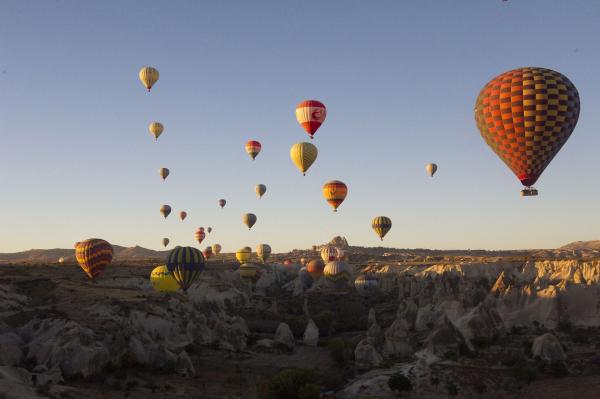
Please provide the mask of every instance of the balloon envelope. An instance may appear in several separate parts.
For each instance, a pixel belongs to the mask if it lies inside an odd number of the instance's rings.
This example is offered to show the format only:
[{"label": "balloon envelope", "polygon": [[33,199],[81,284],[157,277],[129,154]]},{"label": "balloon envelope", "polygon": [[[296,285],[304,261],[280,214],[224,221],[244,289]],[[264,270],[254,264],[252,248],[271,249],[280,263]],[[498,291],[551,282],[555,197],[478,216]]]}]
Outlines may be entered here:
[{"label": "balloon envelope", "polygon": [[475,119],[483,139],[498,156],[513,172],[525,187],[532,186],[568,139],[576,126],[580,110],[580,103],[578,91],[570,80],[558,72],[546,68],[526,67],[506,72],[491,80],[480,92],[475,104]]},{"label": "balloon envelope", "polygon": [[372,223],[372,227],[373,229],[380,238],[382,241],[384,236],[388,233],[392,226],[392,222],[391,219],[385,216],[378,216],[373,219]]},{"label": "balloon envelope", "polygon": [[168,253],[166,264],[169,271],[180,287],[185,292],[198,279],[205,266],[205,260],[203,255],[198,249],[191,247],[176,247]]},{"label": "balloon envelope", "polygon": [[153,269],[150,276],[151,283],[154,289],[155,290],[161,292],[171,292],[179,290],[179,285],[173,277],[169,271],[166,265],[160,265]]},{"label": "balloon envelope", "polygon": [[153,67],[147,66],[142,68],[139,72],[139,78],[143,85],[150,91],[154,84],[158,81],[159,77],[159,71]]},{"label": "balloon envelope", "polygon": [[317,147],[310,143],[306,142],[301,142],[293,145],[290,150],[290,157],[293,162],[300,171],[305,175],[306,172],[314,162],[316,160],[318,153]]},{"label": "balloon envelope", "polygon": [[426,170],[430,177],[434,177],[433,176],[437,170],[437,165],[434,163],[430,163],[426,165]]},{"label": "balloon envelope", "polygon": [[213,244],[212,246],[212,250],[217,256],[220,253],[222,248],[220,244]]},{"label": "balloon envelope", "polygon": [[220,199],[219,201],[219,205],[222,209],[226,204],[226,200],[224,199]]},{"label": "balloon envelope", "polygon": [[200,244],[201,244],[204,239],[206,235],[203,228],[197,228],[194,235],[196,241]]},{"label": "balloon envelope", "polygon": [[295,111],[297,120],[299,123],[312,139],[314,135],[326,118],[327,112],[324,104],[316,100],[305,100],[298,104]]},{"label": "balloon envelope", "polygon": [[263,184],[259,184],[255,186],[255,191],[258,197],[261,198],[266,192],[266,186]]},{"label": "balloon envelope", "polygon": [[155,140],[157,140],[159,136],[163,133],[164,129],[164,125],[158,122],[153,122],[149,124],[149,129],[150,133],[154,136]]},{"label": "balloon envelope", "polygon": [[333,180],[325,183],[322,189],[323,196],[327,201],[333,208],[334,212],[337,212],[337,209],[345,199],[347,195],[347,187],[342,181]]},{"label": "balloon envelope", "polygon": [[184,221],[187,216],[187,212],[185,211],[180,211],[179,215],[182,222],[183,221]]},{"label": "balloon envelope", "polygon": [[171,207],[168,205],[162,205],[160,209],[160,213],[164,216],[165,220],[168,217],[171,212]]},{"label": "balloon envelope", "polygon": [[244,247],[236,251],[235,255],[237,260],[241,263],[245,263],[250,257],[251,253],[251,248],[249,247]]},{"label": "balloon envelope", "polygon": [[243,215],[243,222],[249,229],[249,231],[256,222],[257,220],[257,216],[251,213],[247,213]]},{"label": "balloon envelope", "polygon": [[258,256],[262,261],[264,263],[267,261],[270,256],[271,252],[271,247],[267,244],[261,244],[257,246],[256,251],[256,252]]},{"label": "balloon envelope", "polygon": [[159,175],[163,180],[164,181],[169,176],[170,172],[168,168],[164,168],[164,167],[159,169]]},{"label": "balloon envelope", "polygon": [[170,242],[169,238],[163,238],[162,241],[164,247],[168,246],[169,242]]},{"label": "balloon envelope", "polygon": [[78,242],[76,245],[75,254],[77,261],[89,278],[94,279],[104,271],[111,262],[113,257],[113,247],[107,241],[100,239],[89,239],[87,240]]},{"label": "balloon envelope", "polygon": [[252,140],[251,140],[246,143],[245,147],[246,151],[252,159],[253,161],[256,157],[260,152],[262,147],[260,143],[260,142]]}]

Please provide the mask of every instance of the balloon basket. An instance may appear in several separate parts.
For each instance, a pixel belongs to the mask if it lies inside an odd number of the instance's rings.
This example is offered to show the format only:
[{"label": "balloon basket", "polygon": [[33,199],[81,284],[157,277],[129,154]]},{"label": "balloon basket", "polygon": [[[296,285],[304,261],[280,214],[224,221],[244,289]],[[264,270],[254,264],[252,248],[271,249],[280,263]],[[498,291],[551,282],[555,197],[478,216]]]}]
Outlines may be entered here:
[{"label": "balloon basket", "polygon": [[520,194],[522,197],[529,196],[538,196],[538,190],[532,187],[526,187],[525,189],[521,190]]}]

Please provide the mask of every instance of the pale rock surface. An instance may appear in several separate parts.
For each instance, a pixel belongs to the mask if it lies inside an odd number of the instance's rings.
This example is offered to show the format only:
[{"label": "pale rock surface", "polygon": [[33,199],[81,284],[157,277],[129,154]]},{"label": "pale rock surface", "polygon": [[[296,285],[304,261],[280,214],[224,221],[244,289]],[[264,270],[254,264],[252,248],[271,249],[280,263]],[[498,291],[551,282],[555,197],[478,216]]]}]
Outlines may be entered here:
[{"label": "pale rock surface", "polygon": [[309,319],[308,323],[303,335],[303,344],[306,346],[310,346],[315,347],[318,345],[319,337],[319,330],[317,326],[312,319]]},{"label": "pale rock surface", "polygon": [[414,351],[408,342],[408,327],[406,323],[403,319],[396,319],[391,326],[387,328],[384,334],[383,355],[387,357],[394,356],[394,357],[409,356]]},{"label": "pale rock surface", "polygon": [[280,323],[275,333],[274,342],[277,346],[281,346],[285,348],[290,351],[294,349],[295,345],[295,339],[291,330],[287,323]]},{"label": "pale rock surface", "polygon": [[532,347],[532,354],[534,357],[538,357],[542,360],[548,363],[564,363],[566,359],[566,355],[558,339],[553,334],[547,333],[546,334],[536,337],[533,342]]}]

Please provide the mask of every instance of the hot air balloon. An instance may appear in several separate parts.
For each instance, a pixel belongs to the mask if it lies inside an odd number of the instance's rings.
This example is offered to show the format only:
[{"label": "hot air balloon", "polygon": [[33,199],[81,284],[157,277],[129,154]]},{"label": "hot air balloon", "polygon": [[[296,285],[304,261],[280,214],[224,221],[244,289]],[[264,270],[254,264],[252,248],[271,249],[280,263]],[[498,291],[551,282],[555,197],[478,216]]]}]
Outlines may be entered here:
[{"label": "hot air balloon", "polygon": [[318,101],[314,100],[305,100],[298,104],[296,108],[296,117],[299,123],[309,135],[311,139],[324,121],[327,113],[325,105]]},{"label": "hot air balloon", "polygon": [[59,264],[63,264],[65,260],[64,261],[64,257],[59,257],[58,262]]},{"label": "hot air balloon", "polygon": [[327,246],[323,248],[322,247],[321,254],[320,252],[321,257],[325,263],[336,260],[338,257],[338,249],[334,246]]},{"label": "hot air balloon", "polygon": [[261,150],[261,146],[260,142],[252,140],[251,140],[246,143],[245,147],[246,151],[252,159],[253,160],[254,160]]},{"label": "hot air balloon", "polygon": [[261,198],[266,192],[266,186],[263,184],[259,184],[255,186],[255,191],[258,197]]},{"label": "hot air balloon", "polygon": [[327,201],[333,208],[334,212],[337,212],[337,209],[346,197],[347,193],[347,187],[342,181],[333,180],[325,183],[322,189],[323,195]]},{"label": "hot air balloon", "polygon": [[171,207],[168,205],[162,205],[160,209],[160,213],[164,216],[165,220],[171,212]]},{"label": "hot air balloon", "polygon": [[260,272],[259,268],[255,265],[247,263],[243,263],[239,268],[237,271],[242,278],[243,279],[252,282],[256,282],[260,276]]},{"label": "hot air balloon", "polygon": [[271,252],[271,247],[267,244],[261,244],[256,247],[256,253],[262,261],[264,265],[270,256]]},{"label": "hot air balloon", "polygon": [[162,181],[166,180],[166,179],[170,173],[169,169],[164,167],[159,169],[159,176],[164,180]]},{"label": "hot air balloon", "polygon": [[199,227],[201,228],[197,228],[195,232],[195,239],[200,245],[204,239],[206,235],[203,228]]},{"label": "hot air balloon", "polygon": [[162,241],[164,247],[168,246],[168,245],[170,242],[169,238],[163,238]]},{"label": "hot air balloon", "polygon": [[159,77],[159,71],[153,67],[147,66],[141,69],[139,73],[139,78],[143,85],[150,91],[154,84],[158,81]]},{"label": "hot air balloon", "polygon": [[290,150],[290,156],[292,160],[298,169],[305,175],[307,171],[317,158],[318,152],[317,147],[310,143],[306,142],[301,142],[293,145]]},{"label": "hot air balloon", "polygon": [[222,209],[226,204],[226,200],[224,199],[220,199],[219,201],[219,205]]},{"label": "hot air balloon", "polygon": [[77,261],[89,278],[94,279],[105,270],[107,266],[111,263],[113,256],[113,248],[107,241],[100,239],[90,239],[76,243],[76,256]]},{"label": "hot air balloon", "polygon": [[205,260],[202,254],[198,249],[191,247],[176,247],[168,253],[166,264],[169,271],[181,289],[185,292],[199,277],[205,266]]},{"label": "hot air balloon", "polygon": [[203,254],[206,260],[208,260],[213,255],[212,248],[211,246],[207,246],[203,252]]},{"label": "hot air balloon", "polygon": [[334,283],[341,285],[348,285],[351,280],[351,276],[350,269],[347,263],[340,261],[333,261],[328,263],[327,263],[324,269],[324,277],[328,280]]},{"label": "hot air balloon", "polygon": [[250,230],[254,224],[255,224],[257,219],[256,215],[255,215],[251,213],[247,213],[243,215],[243,222],[249,229]]},{"label": "hot air balloon", "polygon": [[306,266],[306,262],[307,262],[305,258],[303,256],[300,260],[300,264],[303,266]]},{"label": "hot air balloon", "polygon": [[437,170],[437,165],[434,163],[430,163],[426,165],[426,170],[430,177],[433,177]]},{"label": "hot air balloon", "polygon": [[521,194],[526,196],[537,195],[537,190],[532,188],[544,170],[569,138],[577,123],[580,110],[580,103],[578,91],[571,81],[563,75],[550,69],[531,67],[525,67],[506,72],[491,80],[480,92],[475,105],[475,119],[483,139],[499,157],[513,172],[525,187]]},{"label": "hot air balloon", "polygon": [[164,292],[173,292],[179,290],[179,285],[173,277],[169,271],[166,265],[160,265],[153,269],[150,276],[151,283],[155,291]]},{"label": "hot air balloon", "polygon": [[212,251],[217,255],[219,255],[221,251],[222,248],[220,244],[213,244],[212,247]]},{"label": "hot air balloon", "polygon": [[251,253],[251,248],[249,247],[243,247],[237,251],[235,255],[237,260],[242,264],[246,262],[250,257]]},{"label": "hot air balloon", "polygon": [[308,263],[306,267],[307,267],[307,272],[310,274],[314,281],[317,281],[323,274],[325,263],[319,259],[316,259],[309,262]]},{"label": "hot air balloon", "polygon": [[392,224],[391,219],[385,216],[378,216],[373,219],[372,223],[372,227],[373,229],[380,238],[381,241],[383,241],[383,237],[388,233],[392,226]]},{"label": "hot air balloon", "polygon": [[207,232],[210,234],[212,231],[212,227],[209,226],[207,229]]},{"label": "hot air balloon", "polygon": [[377,293],[379,289],[379,283],[376,277],[371,273],[366,273],[368,274],[359,275],[356,279],[354,283],[356,289],[359,294],[363,296],[369,296],[373,295]]},{"label": "hot air balloon", "polygon": [[180,211],[179,216],[182,222],[183,221],[184,221],[187,216],[187,212],[185,211]]},{"label": "hot air balloon", "polygon": [[153,122],[149,124],[149,129],[150,133],[154,136],[155,140],[155,142],[162,133],[163,133],[164,129],[164,125],[158,122]]}]

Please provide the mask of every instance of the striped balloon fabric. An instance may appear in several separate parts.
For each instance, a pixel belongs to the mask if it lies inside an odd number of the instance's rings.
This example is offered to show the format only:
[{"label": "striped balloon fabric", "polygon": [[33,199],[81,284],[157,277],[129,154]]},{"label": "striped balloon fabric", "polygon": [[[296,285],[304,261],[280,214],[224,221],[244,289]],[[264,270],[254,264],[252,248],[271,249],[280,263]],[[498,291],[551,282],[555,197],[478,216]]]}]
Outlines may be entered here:
[{"label": "striped balloon fabric", "polygon": [[142,68],[139,72],[139,78],[142,83],[149,92],[154,84],[158,81],[159,77],[159,71],[152,67],[148,66]]},{"label": "striped balloon fabric", "polygon": [[295,111],[298,122],[309,135],[312,140],[314,135],[326,118],[327,112],[324,104],[315,100],[305,100],[298,104]]},{"label": "striped balloon fabric", "polygon": [[317,147],[310,143],[306,142],[301,142],[293,145],[290,150],[290,157],[298,169],[305,175],[307,171],[317,158],[318,152]]},{"label": "striped balloon fabric", "polygon": [[92,279],[94,279],[105,270],[107,266],[111,263],[113,256],[113,248],[107,241],[100,239],[89,239],[77,243],[75,256],[77,261],[86,274]]},{"label": "striped balloon fabric", "polygon": [[347,263],[340,261],[333,261],[326,264],[324,271],[324,275],[327,280],[334,282],[338,282],[344,280],[350,283],[351,279],[351,275],[349,267]]},{"label": "striped balloon fabric", "polygon": [[203,255],[198,249],[191,247],[175,247],[168,255],[166,261],[166,265],[169,271],[181,289],[185,292],[199,277],[205,266],[205,259]]},{"label": "striped balloon fabric", "polygon": [[251,140],[246,143],[245,147],[246,151],[252,159],[253,161],[256,157],[260,152],[262,147],[260,143],[260,142],[252,140]]},{"label": "striped balloon fabric", "polygon": [[333,180],[325,183],[322,189],[323,195],[327,201],[333,208],[334,212],[337,212],[337,209],[347,196],[347,187],[342,181]]},{"label": "striped balloon fabric", "polygon": [[374,294],[378,292],[379,288],[379,283],[376,277],[373,274],[369,273],[367,274],[358,276],[355,281],[355,287],[358,293],[363,296],[369,296]]},{"label": "striped balloon fabric", "polygon": [[323,248],[322,249],[320,253],[321,257],[325,263],[332,261],[337,260],[338,255],[338,251],[336,247],[334,246],[327,246]]},{"label": "striped balloon fabric", "polygon": [[543,68],[527,67],[508,71],[491,80],[481,91],[476,101],[475,112],[476,123],[484,140],[526,187],[533,185],[547,166],[569,138],[577,123],[580,110],[580,101],[578,91],[570,80],[558,72]]},{"label": "striped balloon fabric", "polygon": [[380,238],[382,242],[383,241],[383,237],[388,233],[392,226],[392,222],[391,219],[385,216],[378,216],[373,219],[372,223],[372,227],[373,229]]}]

